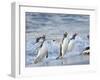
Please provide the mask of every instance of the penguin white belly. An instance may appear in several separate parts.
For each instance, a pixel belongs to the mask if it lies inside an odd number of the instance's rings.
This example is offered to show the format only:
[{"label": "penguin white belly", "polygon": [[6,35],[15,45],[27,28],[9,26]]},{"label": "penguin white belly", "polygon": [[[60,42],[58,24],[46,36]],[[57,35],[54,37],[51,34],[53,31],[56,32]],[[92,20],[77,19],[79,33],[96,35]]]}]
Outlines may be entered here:
[{"label": "penguin white belly", "polygon": [[83,51],[82,55],[83,54],[89,54],[90,52],[89,48],[88,50]]},{"label": "penguin white belly", "polygon": [[68,42],[69,42],[68,38],[65,38],[62,45],[62,58],[64,56],[67,50],[68,46]]},{"label": "penguin white belly", "polygon": [[46,47],[44,46],[43,46],[39,49],[38,54],[34,62],[35,63],[37,63],[41,61],[48,55],[48,51]]},{"label": "penguin white belly", "polygon": [[68,45],[68,51],[71,51],[74,47],[75,41],[74,40],[70,40],[69,44]]}]

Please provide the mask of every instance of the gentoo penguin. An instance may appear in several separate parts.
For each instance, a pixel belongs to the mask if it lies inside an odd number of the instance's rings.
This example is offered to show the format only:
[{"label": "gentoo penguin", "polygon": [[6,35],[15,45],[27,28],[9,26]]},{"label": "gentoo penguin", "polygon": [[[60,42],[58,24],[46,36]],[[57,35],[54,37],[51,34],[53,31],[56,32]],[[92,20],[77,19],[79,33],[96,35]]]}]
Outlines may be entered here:
[{"label": "gentoo penguin", "polygon": [[43,41],[42,36],[39,37],[37,37],[35,43],[32,45],[34,45],[39,42],[40,42],[42,38]]},{"label": "gentoo penguin", "polygon": [[89,46],[87,47],[83,50],[82,54],[86,54],[89,55],[90,51],[90,47]]},{"label": "gentoo penguin", "polygon": [[69,39],[67,38],[68,34],[66,31],[63,36],[62,43],[60,45],[60,55],[55,59],[63,58],[63,56],[64,56],[66,52],[68,47]]},{"label": "gentoo penguin", "polygon": [[[89,46],[85,47],[85,48],[82,53],[82,54],[86,54],[89,55],[90,53],[90,47]],[[88,40],[89,39],[89,35],[87,35]]]},{"label": "gentoo penguin", "polygon": [[68,48],[67,51],[71,51],[73,49],[75,41],[75,39],[78,33],[74,33],[72,37],[72,39],[71,37],[68,44]]},{"label": "gentoo penguin", "polygon": [[41,42],[42,39],[43,41],[44,36],[45,35],[38,37],[37,36],[35,43],[33,44],[39,43],[37,42]]},{"label": "gentoo penguin", "polygon": [[[46,56],[47,59],[48,55],[48,51],[47,47],[45,43],[45,35],[44,35],[39,39],[42,39],[40,47],[38,51],[38,53],[35,60],[34,61],[35,64],[42,61]],[[39,40],[38,39],[38,41],[39,41]]]},{"label": "gentoo penguin", "polygon": [[41,36],[36,38],[36,43],[43,41],[45,39],[45,35]]},{"label": "gentoo penguin", "polygon": [[66,32],[65,31],[64,36],[62,42],[62,44],[60,44],[60,56],[55,59],[63,58],[67,51],[71,51],[74,45],[74,41],[77,34],[76,32],[72,37],[72,38],[69,39],[67,36],[69,34]]}]

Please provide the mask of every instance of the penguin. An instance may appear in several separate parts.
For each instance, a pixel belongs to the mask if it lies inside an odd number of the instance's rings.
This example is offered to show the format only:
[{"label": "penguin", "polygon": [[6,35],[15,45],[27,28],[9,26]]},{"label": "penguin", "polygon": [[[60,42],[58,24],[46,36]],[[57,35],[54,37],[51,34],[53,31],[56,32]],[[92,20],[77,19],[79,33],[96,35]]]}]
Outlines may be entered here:
[{"label": "penguin", "polygon": [[36,43],[40,42],[42,38],[42,36],[38,37],[37,36],[35,43],[32,44],[35,45],[36,45]]},{"label": "penguin", "polygon": [[74,33],[72,37],[73,38],[70,38],[68,45],[68,47],[67,51],[72,51],[72,50],[74,47],[75,43],[75,39],[78,33]]},{"label": "penguin", "polygon": [[[83,54],[89,55],[90,53],[90,47],[88,46],[86,47],[85,48],[82,53]],[[89,35],[87,35],[88,40],[89,39]]]},{"label": "penguin", "polygon": [[90,53],[90,47],[89,46],[87,47],[83,50],[82,54],[85,54],[89,55]]},{"label": "penguin", "polygon": [[65,31],[64,36],[62,42],[62,44],[60,44],[60,54],[56,59],[62,58],[60,59],[62,59],[66,53],[67,52],[72,50],[74,46],[74,41],[77,34],[76,32],[72,37],[72,38],[69,39],[67,36],[69,34],[66,32]]},{"label": "penguin", "polygon": [[36,39],[36,43],[40,41],[39,40],[43,37],[37,37]]},{"label": "penguin", "polygon": [[66,31],[63,36],[62,43],[60,45],[60,55],[55,59],[63,58],[63,56],[64,56],[66,52],[68,47],[69,39],[67,38],[68,34]]},{"label": "penguin", "polygon": [[[45,43],[45,35],[44,35],[39,39],[42,39],[40,47],[38,50],[38,53],[34,61],[34,64],[38,64],[37,63],[42,61],[45,57],[48,58],[48,51],[47,47]],[[37,43],[39,41],[38,39]]]}]

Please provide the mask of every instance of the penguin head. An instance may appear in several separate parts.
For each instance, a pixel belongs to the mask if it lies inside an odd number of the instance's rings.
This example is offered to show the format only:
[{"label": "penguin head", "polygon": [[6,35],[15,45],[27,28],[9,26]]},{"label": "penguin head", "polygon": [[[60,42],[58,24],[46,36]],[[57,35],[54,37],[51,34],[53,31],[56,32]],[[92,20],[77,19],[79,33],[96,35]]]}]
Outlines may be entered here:
[{"label": "penguin head", "polygon": [[44,42],[45,40],[45,36],[44,34],[41,38]]},{"label": "penguin head", "polygon": [[71,39],[75,39],[75,38],[78,34],[79,33],[74,33]]},{"label": "penguin head", "polygon": [[36,39],[36,43],[40,42],[44,42],[45,40],[45,35],[42,36],[37,38]]},{"label": "penguin head", "polygon": [[68,33],[66,31],[64,34],[64,37],[67,37]]},{"label": "penguin head", "polygon": [[44,35],[42,37],[45,41],[45,35]]},{"label": "penguin head", "polygon": [[54,43],[56,40],[53,40]]},{"label": "penguin head", "polygon": [[38,43],[40,41],[41,37],[37,37],[39,38],[36,38],[36,43]]},{"label": "penguin head", "polygon": [[44,34],[41,38],[41,40],[39,42],[41,43],[40,48],[43,46],[45,40],[45,36]]},{"label": "penguin head", "polygon": [[75,33],[72,35],[76,37],[78,34],[79,33]]}]

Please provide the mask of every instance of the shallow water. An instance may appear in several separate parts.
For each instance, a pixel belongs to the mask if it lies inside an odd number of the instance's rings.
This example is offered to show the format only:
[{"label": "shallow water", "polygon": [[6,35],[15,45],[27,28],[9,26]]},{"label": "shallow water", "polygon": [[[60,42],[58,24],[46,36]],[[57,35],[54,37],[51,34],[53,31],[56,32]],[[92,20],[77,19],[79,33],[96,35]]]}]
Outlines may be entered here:
[{"label": "shallow water", "polygon": [[[35,49],[39,46],[39,43],[38,43],[34,45],[32,44],[35,44],[30,41],[32,40],[28,40],[31,42],[29,43],[27,43],[26,58],[26,66],[32,65],[33,66],[44,66],[42,65],[46,66],[50,66],[48,65],[52,66],[57,65],[61,65],[62,61],[62,60],[56,60],[57,56],[58,58],[60,48],[59,45],[59,43],[58,42],[48,41],[46,42],[48,50],[48,58],[43,60],[43,61],[37,64],[35,64],[33,63],[35,58],[36,58],[37,52],[39,50]],[[62,65],[68,65],[71,64],[69,65],[73,64],[71,65],[80,64],[89,64],[89,55],[85,56],[82,55],[82,51],[83,51],[85,47],[89,45],[88,41],[84,41],[80,39],[76,39],[75,41],[75,45],[73,49],[71,49],[73,50],[65,53],[67,54],[63,57],[65,57],[63,60],[64,61]]]},{"label": "shallow water", "polygon": [[33,67],[37,66],[35,67],[40,66],[55,66],[68,65],[76,65],[89,64],[89,55],[74,55],[76,56],[65,57],[62,59],[57,60],[55,59],[48,59],[42,62],[40,62],[36,64],[32,63],[28,65],[25,66],[28,67]]}]

